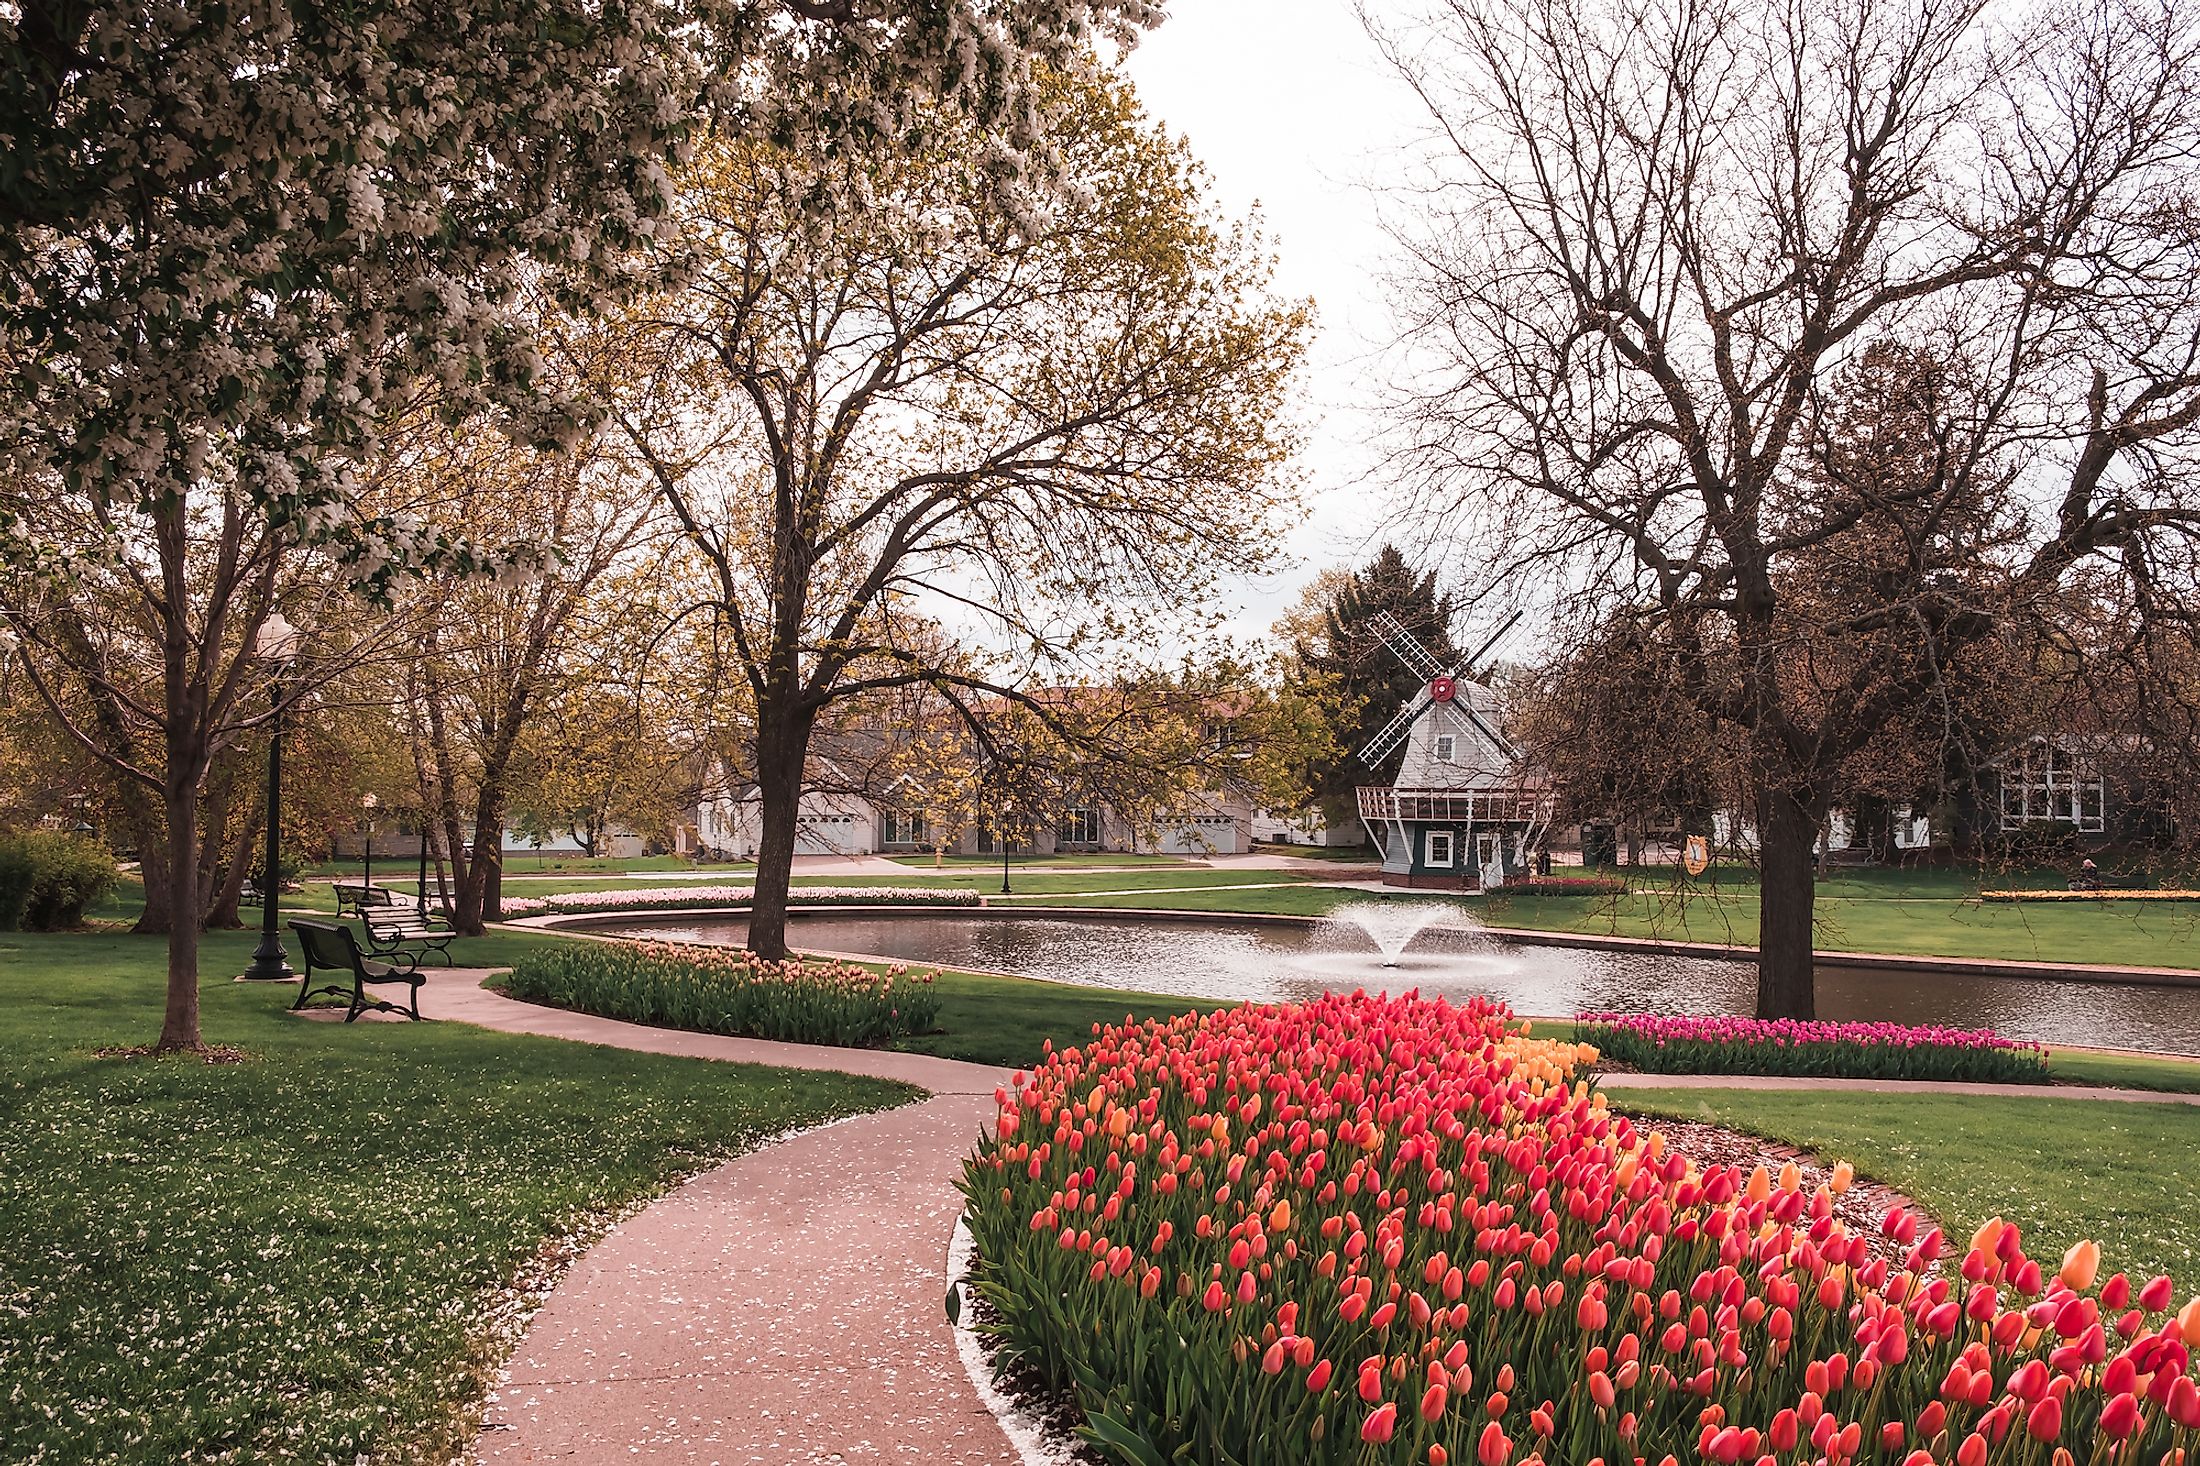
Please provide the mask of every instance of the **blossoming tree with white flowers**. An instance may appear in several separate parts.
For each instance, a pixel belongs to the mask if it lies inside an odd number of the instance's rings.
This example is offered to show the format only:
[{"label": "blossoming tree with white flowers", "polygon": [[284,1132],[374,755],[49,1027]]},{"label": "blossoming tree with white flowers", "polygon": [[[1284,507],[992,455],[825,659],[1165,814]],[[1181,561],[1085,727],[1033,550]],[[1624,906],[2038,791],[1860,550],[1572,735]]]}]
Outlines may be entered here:
[{"label": "blossoming tree with white flowers", "polygon": [[[1053,0],[1003,7],[962,0],[742,0],[600,6],[581,0],[370,0],[344,7],[32,1],[0,8],[0,604],[25,673],[80,745],[162,803],[172,881],[192,883],[199,787],[213,754],[260,718],[252,644],[301,552],[332,557],[370,597],[425,562],[494,567],[466,542],[356,508],[351,486],[390,412],[435,396],[450,410],[497,409],[529,438],[568,437],[587,405],[542,400],[531,345],[512,314],[530,286],[575,309],[613,302],[664,257],[648,250],[668,212],[667,171],[696,115],[813,157],[816,207],[865,174],[865,155],[917,142],[923,118],[952,113],[984,131],[998,179],[1044,178],[1048,164],[1027,95],[1032,66],[1158,18],[1141,0]],[[162,1050],[199,1047],[196,925],[173,926]],[[73,636],[87,582],[125,594],[126,622]],[[100,685],[118,723],[68,717],[70,683]]]}]

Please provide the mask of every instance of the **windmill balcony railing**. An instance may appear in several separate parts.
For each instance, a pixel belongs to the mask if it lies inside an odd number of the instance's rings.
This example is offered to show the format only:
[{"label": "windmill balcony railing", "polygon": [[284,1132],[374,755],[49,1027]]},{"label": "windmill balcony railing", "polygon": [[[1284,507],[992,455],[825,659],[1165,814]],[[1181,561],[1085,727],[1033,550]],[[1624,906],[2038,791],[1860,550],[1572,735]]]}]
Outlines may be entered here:
[{"label": "windmill balcony railing", "polygon": [[1364,820],[1390,822],[1410,821],[1436,823],[1486,825],[1541,822],[1545,816],[1548,797],[1544,791],[1531,787],[1514,786],[1490,789],[1423,789],[1384,787],[1362,787],[1357,790],[1359,812]]}]

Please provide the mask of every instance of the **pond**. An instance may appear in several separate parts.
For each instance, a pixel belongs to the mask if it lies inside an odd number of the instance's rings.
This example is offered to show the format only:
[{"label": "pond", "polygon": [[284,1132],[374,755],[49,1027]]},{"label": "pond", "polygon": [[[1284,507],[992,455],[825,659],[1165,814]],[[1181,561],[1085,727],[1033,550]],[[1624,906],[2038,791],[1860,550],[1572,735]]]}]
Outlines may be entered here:
[{"label": "pond", "polygon": [[[876,956],[929,966],[1000,972],[1082,985],[1226,1000],[1290,1000],[1340,988],[1421,992],[1458,1000],[1478,993],[1501,999],[1521,1014],[1565,1015],[1584,1010],[1747,1014],[1753,1007],[1754,971],[1746,962],[1510,944],[1447,907],[1406,907],[1426,915],[1428,923],[1400,933],[1398,907],[1378,908],[1375,934],[1346,918],[1310,925],[1238,922],[1203,916],[1157,919],[1103,915],[793,913],[791,937],[806,950]],[[1817,975],[1820,1018],[1993,1028],[2006,1035],[2052,1043],[2127,1048],[2200,1056],[2200,986],[2104,984],[1859,969],[1821,962]],[[746,924],[738,917],[629,918],[594,928],[716,945],[743,945]],[[1376,936],[1402,948],[1389,966]]]}]

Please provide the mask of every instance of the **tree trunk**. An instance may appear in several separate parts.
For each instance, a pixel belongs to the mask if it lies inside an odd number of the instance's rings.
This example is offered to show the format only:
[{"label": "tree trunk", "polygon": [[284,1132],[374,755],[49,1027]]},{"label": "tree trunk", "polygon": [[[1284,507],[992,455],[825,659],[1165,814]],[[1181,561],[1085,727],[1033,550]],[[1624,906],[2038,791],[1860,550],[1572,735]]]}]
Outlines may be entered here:
[{"label": "tree trunk", "polygon": [[501,869],[504,799],[502,787],[494,780],[485,777],[475,804],[473,836],[469,855],[460,863],[453,925],[463,935],[481,935],[487,922],[501,919]]},{"label": "tree trunk", "polygon": [[1757,1017],[1808,1020],[1815,1019],[1815,991],[1813,966],[1814,868],[1819,814],[1798,800],[1788,787],[1762,779],[1755,794],[1760,843],[1761,885]]},{"label": "tree trunk", "polygon": [[761,827],[747,945],[758,957],[778,962],[787,956],[786,925],[791,868],[799,826],[799,809],[811,722],[806,717],[767,716],[759,712],[758,771]]},{"label": "tree trunk", "polygon": [[[255,867],[254,863],[264,826],[264,817],[256,807],[247,813],[236,841],[223,866],[203,923],[207,929],[241,929],[244,924],[241,917],[241,893],[246,877]],[[278,875],[270,874],[267,878],[271,886],[280,880]]]},{"label": "tree trunk", "polygon": [[171,890],[166,827],[155,804],[144,796],[143,786],[131,785],[127,793],[128,822],[138,851],[144,900],[140,915],[132,929],[133,933],[145,935],[167,935],[171,924]]},{"label": "tree trunk", "polygon": [[[178,914],[173,909],[168,932],[167,995],[163,1026],[157,1046],[158,1051],[202,1049],[199,1020],[198,963],[200,932],[195,910]],[[181,781],[171,774],[164,796],[167,825],[167,862],[170,892],[196,893],[198,883],[199,846],[197,780]]]}]

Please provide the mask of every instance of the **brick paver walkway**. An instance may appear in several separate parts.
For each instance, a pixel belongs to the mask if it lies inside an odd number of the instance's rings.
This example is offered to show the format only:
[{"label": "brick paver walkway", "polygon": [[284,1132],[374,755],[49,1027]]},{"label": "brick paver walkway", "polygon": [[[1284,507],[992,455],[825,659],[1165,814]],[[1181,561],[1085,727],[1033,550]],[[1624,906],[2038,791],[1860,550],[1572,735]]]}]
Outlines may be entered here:
[{"label": "brick paver walkway", "polygon": [[953,1183],[1007,1071],[921,1056],[726,1038],[656,1029],[519,1003],[478,987],[483,971],[437,973],[422,1000],[430,1017],[659,1053],[850,1072],[909,1082],[934,1091],[933,1099],[809,1131],[709,1170],[623,1222],[573,1264],[531,1323],[487,1412],[478,1450],[484,1463],[651,1461],[753,1466],[842,1461],[1012,1466],[1020,1459],[965,1375],[944,1309],[946,1252],[961,1203]]}]

